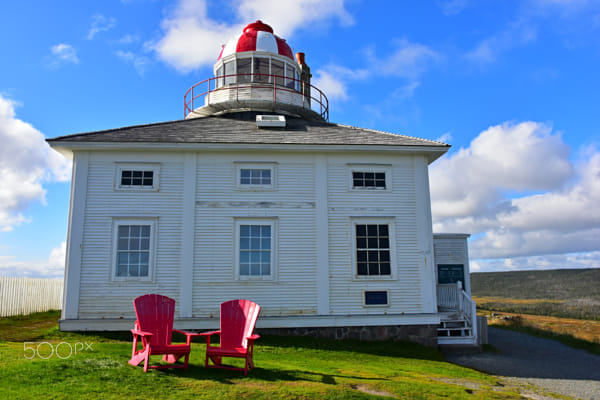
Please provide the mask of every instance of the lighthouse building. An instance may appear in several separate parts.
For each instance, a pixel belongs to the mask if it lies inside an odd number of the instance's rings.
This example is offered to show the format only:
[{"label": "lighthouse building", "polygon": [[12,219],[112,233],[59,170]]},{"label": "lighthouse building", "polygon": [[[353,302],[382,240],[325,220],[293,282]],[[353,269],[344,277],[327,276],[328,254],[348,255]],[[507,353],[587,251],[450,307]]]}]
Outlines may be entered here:
[{"label": "lighthouse building", "polygon": [[428,166],[448,150],[448,144],[329,122],[329,104],[325,93],[311,84],[311,74],[303,53],[297,53],[265,23],[257,20],[224,45],[214,67],[214,76],[192,86],[184,95],[184,119],[62,136],[47,140],[52,147],[73,160],[64,297],[60,328],[64,330],[130,330],[136,317],[131,301],[142,294],[159,293],[177,300],[175,324],[177,328],[202,330],[218,328],[220,303],[242,297],[262,305],[258,331],[367,339],[409,339],[432,346],[452,340],[467,343],[475,341],[477,334],[469,295],[467,235],[433,235],[429,189]]}]

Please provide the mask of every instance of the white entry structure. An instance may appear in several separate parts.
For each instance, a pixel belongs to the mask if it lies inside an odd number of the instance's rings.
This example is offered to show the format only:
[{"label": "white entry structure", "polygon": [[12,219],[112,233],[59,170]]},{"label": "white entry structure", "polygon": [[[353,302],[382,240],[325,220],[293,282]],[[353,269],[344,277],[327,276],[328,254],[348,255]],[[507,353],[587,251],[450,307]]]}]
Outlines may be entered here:
[{"label": "white entry structure", "polygon": [[368,339],[409,339],[435,347],[441,314],[438,309],[428,172],[428,165],[445,153],[450,146],[434,141],[331,123],[326,95],[310,84],[310,71],[301,53],[294,58],[290,47],[265,24],[257,20],[225,46],[215,65],[215,77],[193,86],[184,97],[184,119],[173,121],[64,136],[47,140],[51,146],[74,161],[68,235],[64,304],[60,324],[62,330],[129,330],[135,318],[131,300],[142,294],[157,293],[177,299],[176,327],[188,329],[212,329],[218,326],[219,303],[236,298],[246,298],[263,306],[257,329],[299,334]]}]

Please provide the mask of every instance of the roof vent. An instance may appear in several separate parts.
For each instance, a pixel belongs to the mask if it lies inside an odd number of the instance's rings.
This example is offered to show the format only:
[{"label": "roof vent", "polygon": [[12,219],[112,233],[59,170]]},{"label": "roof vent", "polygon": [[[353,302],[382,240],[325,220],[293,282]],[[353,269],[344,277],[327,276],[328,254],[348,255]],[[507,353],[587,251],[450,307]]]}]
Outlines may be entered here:
[{"label": "roof vent", "polygon": [[256,115],[256,123],[258,128],[281,127],[286,127],[286,118],[282,115]]}]

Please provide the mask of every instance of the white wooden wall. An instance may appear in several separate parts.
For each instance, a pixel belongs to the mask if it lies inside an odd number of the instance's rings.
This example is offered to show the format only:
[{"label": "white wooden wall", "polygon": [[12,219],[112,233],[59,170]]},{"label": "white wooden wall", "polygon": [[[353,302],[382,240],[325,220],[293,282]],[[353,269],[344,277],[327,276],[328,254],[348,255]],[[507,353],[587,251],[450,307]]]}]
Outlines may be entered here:
[{"label": "white wooden wall", "polygon": [[[134,318],[132,299],[144,293],[160,293],[178,300],[177,313],[188,295],[179,291],[188,281],[182,266],[182,227],[190,215],[183,215],[186,207],[194,210],[193,249],[191,274],[191,317],[217,316],[220,302],[233,298],[248,298],[263,305],[262,316],[315,315],[327,304],[330,315],[367,314],[375,315],[430,312],[424,308],[423,287],[434,287],[435,283],[423,280],[423,243],[419,243],[419,236],[432,221],[419,221],[418,191],[426,184],[417,170],[427,165],[422,156],[398,156],[371,154],[334,153],[317,156],[311,153],[247,152],[240,153],[195,153],[195,200],[191,208],[184,201],[184,153],[180,152],[90,152],[83,220],[84,224],[79,291],[78,319]],[[114,281],[113,221],[115,217],[157,217],[156,255],[154,281]],[[277,218],[277,279],[241,281],[234,279],[235,219],[248,217]],[[396,268],[393,279],[372,280],[354,279],[352,221],[356,217],[392,217],[394,222],[396,245]],[[160,191],[140,193],[113,190],[116,162],[160,162]],[[272,191],[250,191],[237,189],[235,184],[236,162],[274,162],[277,169],[277,188]],[[391,165],[392,191],[349,191],[348,165],[354,163]],[[321,212],[327,214],[328,228],[327,271],[317,271],[318,240],[316,235],[318,199],[327,203]],[[389,290],[389,308],[363,307],[363,290]],[[327,188],[317,186],[324,179],[316,179],[317,166],[325,163]],[[319,284],[327,290],[326,300],[317,291],[318,279],[330,281]]]}]

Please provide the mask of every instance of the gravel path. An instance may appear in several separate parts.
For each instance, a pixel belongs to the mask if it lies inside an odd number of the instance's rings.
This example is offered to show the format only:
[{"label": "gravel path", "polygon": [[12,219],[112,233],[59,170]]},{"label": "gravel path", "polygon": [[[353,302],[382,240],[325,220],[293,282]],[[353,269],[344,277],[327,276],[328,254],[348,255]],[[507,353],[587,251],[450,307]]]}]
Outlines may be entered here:
[{"label": "gravel path", "polygon": [[[528,335],[516,332],[490,327],[488,331],[489,343],[497,349],[499,353],[486,352],[475,354],[450,354],[446,357],[448,361],[504,377],[510,384],[532,384],[548,391],[580,399],[589,399],[600,400],[600,356],[591,354],[583,350],[575,349],[553,340]],[[546,395],[538,398],[553,398]]]}]

